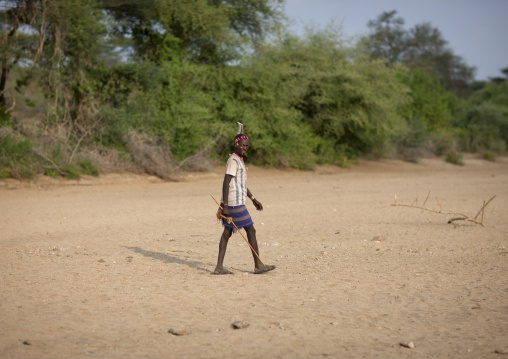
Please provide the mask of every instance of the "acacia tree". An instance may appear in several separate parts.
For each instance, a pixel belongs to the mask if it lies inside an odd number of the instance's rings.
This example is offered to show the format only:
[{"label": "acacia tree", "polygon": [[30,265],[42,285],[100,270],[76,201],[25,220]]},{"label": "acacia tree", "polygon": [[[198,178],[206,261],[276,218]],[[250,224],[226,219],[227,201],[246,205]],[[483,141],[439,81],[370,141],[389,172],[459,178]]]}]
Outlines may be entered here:
[{"label": "acacia tree", "polygon": [[371,31],[371,34],[368,38],[368,42],[369,50],[373,58],[380,58],[385,59],[387,65],[392,65],[401,62],[403,53],[407,50],[408,35],[403,26],[405,22],[401,17],[395,17],[397,12],[394,10],[390,12],[384,12],[375,20],[370,20],[367,24]]},{"label": "acacia tree", "polygon": [[418,24],[408,31],[403,28],[404,21],[401,17],[397,17],[397,11],[383,12],[377,19],[368,22],[371,34],[364,39],[363,43],[373,58],[384,58],[388,65],[396,63],[403,63],[413,69],[419,68],[431,75],[438,77],[445,85],[447,89],[451,90],[460,95],[466,95],[468,85],[474,78],[475,68],[467,66],[461,57],[454,54],[448,46],[448,42],[444,40],[440,31],[429,23]]}]

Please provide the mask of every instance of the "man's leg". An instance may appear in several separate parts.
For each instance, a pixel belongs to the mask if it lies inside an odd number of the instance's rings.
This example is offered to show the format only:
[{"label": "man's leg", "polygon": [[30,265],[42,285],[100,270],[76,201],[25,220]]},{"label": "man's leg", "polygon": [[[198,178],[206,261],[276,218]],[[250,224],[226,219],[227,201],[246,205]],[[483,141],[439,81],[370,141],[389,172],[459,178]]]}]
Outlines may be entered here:
[{"label": "man's leg", "polygon": [[223,263],[227,247],[228,241],[232,234],[232,229],[228,228],[229,227],[224,227],[224,230],[220,240],[218,258],[217,265],[213,273],[214,274],[233,274],[233,273],[223,268]]},{"label": "man's leg", "polygon": [[253,225],[252,226],[244,228],[247,234],[247,236],[249,243],[254,250],[257,254],[258,256],[257,256],[253,253],[252,253],[254,258],[255,266],[255,273],[262,273],[270,271],[276,268],[272,265],[264,265],[258,257],[259,256],[259,251],[256,236],[256,231]]}]

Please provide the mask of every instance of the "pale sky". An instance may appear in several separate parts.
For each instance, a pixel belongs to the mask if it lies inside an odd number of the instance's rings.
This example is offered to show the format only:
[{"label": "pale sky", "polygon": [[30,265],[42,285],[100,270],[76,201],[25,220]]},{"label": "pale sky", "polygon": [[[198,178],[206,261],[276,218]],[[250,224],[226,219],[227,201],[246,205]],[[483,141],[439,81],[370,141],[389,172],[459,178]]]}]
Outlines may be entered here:
[{"label": "pale sky", "polygon": [[397,15],[405,20],[404,30],[408,30],[417,24],[428,22],[434,27],[440,30],[443,38],[454,53],[462,58],[468,66],[476,66],[475,80],[486,80],[490,77],[498,77],[503,76],[500,69],[508,67],[508,0],[286,0],[285,14],[295,22],[293,28],[296,33],[302,34],[303,24],[313,23],[319,28],[324,27],[333,20],[337,24],[342,24],[344,33],[348,36],[368,34],[367,21],[376,19],[382,12],[397,10]]}]

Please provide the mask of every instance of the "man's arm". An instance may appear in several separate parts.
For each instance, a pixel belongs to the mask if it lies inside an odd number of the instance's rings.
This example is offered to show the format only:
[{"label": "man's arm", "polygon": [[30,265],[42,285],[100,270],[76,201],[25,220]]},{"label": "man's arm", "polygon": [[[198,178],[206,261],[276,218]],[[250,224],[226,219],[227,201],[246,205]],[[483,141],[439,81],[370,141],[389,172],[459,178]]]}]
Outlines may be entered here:
[{"label": "man's arm", "polygon": [[247,195],[252,201],[254,205],[257,210],[262,211],[263,209],[263,207],[261,203],[256,199],[254,197],[248,188],[247,189]]},{"label": "man's arm", "polygon": [[224,178],[222,192],[222,197],[223,201],[224,201],[222,205],[223,209],[223,215],[227,217],[229,217],[228,201],[229,191],[229,186],[233,176],[231,175],[226,174]]}]

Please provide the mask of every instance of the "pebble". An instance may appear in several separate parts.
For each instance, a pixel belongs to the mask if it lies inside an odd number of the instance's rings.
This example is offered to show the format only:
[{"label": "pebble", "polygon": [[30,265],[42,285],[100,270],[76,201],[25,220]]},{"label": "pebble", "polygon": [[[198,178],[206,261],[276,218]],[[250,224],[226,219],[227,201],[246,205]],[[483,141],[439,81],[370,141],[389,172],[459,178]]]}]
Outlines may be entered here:
[{"label": "pebble", "polygon": [[382,235],[379,235],[374,237],[373,236],[372,241],[380,241],[378,242],[386,241],[386,237]]},{"label": "pebble", "polygon": [[508,355],[508,348],[499,348],[495,350],[495,353],[498,354],[504,355]]},{"label": "pebble", "polygon": [[406,348],[413,348],[415,347],[413,342],[409,342],[407,343],[400,343],[400,345]]},{"label": "pebble", "polygon": [[242,329],[247,328],[250,324],[244,321],[236,321],[231,324],[231,326],[235,329]]},{"label": "pebble", "polygon": [[190,333],[184,330],[175,330],[170,328],[168,331],[168,333],[176,336],[182,336],[187,335]]}]

